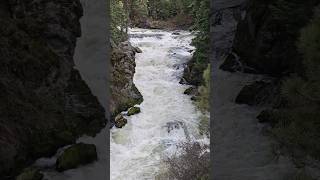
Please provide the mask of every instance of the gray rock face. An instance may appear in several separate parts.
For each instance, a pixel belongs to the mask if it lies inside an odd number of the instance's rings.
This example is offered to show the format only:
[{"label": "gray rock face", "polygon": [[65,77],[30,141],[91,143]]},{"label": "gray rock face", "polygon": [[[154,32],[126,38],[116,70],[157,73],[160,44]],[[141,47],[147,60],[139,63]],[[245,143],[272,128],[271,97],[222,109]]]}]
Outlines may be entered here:
[{"label": "gray rock face", "polygon": [[[289,158],[281,156],[276,159],[272,151],[272,142],[269,137],[263,135],[261,126],[256,118],[260,112],[260,109],[256,107],[252,108],[248,106],[235,104],[235,100],[242,88],[246,85],[261,80],[261,76],[238,73],[232,73],[223,71],[219,68],[228,55],[233,53],[234,38],[238,27],[238,22],[246,18],[245,3],[247,2],[241,0],[237,1],[230,1],[218,0],[213,2],[214,12],[212,22],[212,37],[211,41],[212,53],[212,72],[211,76],[213,87],[212,96],[213,100],[212,107],[213,111],[211,115],[212,119],[211,126],[213,133],[212,140],[213,144],[212,155],[212,160],[213,166],[211,167],[212,179],[221,180],[281,180],[294,171],[294,167]],[[232,66],[236,65],[236,68],[243,68],[237,64],[231,63]]]},{"label": "gray rock face", "polygon": [[133,79],[135,71],[135,54],[137,51],[137,49],[131,46],[130,42],[123,42],[117,47],[112,50],[111,61],[112,66],[111,69],[111,110],[111,115],[114,117],[121,112],[126,110],[131,107],[137,104],[140,104],[143,100],[142,96],[138,90],[133,82]]},{"label": "gray rock face", "polygon": [[50,0],[36,1],[19,1],[7,0],[1,2],[1,6],[0,29],[0,87],[1,91],[0,102],[0,179],[17,174],[21,169],[39,157],[53,155],[59,147],[74,142],[76,138],[83,134],[94,135],[104,127],[106,122],[104,110],[80,76],[78,71],[74,69],[73,57],[76,39],[81,33],[79,19],[82,15],[82,8],[78,0],[70,0],[54,1]]},{"label": "gray rock face", "polygon": [[247,5],[245,18],[239,22],[233,47],[233,49],[239,56],[242,63],[257,70],[260,73],[278,77],[291,73],[300,67],[300,56],[296,44],[301,28],[305,26],[313,14],[313,9],[320,2],[311,0],[293,2],[285,0],[286,1],[270,1],[250,0]]}]

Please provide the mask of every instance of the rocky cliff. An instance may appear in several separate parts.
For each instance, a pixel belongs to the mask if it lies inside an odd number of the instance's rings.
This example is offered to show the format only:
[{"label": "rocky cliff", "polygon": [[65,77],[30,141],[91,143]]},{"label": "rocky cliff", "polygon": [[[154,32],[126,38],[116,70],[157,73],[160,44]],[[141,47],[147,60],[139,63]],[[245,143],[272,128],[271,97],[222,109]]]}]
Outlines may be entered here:
[{"label": "rocky cliff", "polygon": [[[315,8],[320,2],[315,0],[298,1],[280,0],[265,1],[259,0],[239,0],[221,1],[217,0],[213,25],[213,57],[220,69],[214,69],[215,74],[212,78],[217,80],[212,84],[219,84],[219,87],[214,87],[214,130],[215,134],[214,138],[215,146],[214,153],[215,157],[214,168],[216,168],[216,176],[222,179],[229,176],[235,175],[232,179],[319,179],[319,161],[309,157],[311,151],[318,152],[314,146],[318,140],[318,136],[308,134],[314,129],[310,115],[316,112],[311,105],[302,107],[308,111],[298,118],[301,124],[292,117],[299,117],[295,114],[302,113],[298,110],[299,102],[289,102],[284,92],[284,85],[291,75],[305,77],[306,68],[303,62],[302,52],[297,48],[302,28],[311,22]],[[236,121],[232,121],[232,117],[225,118],[220,109],[229,108],[223,100],[224,91],[219,91],[223,85],[226,92],[234,82],[238,82],[236,90],[227,100],[237,104],[237,108],[230,109],[227,113],[235,113]],[[254,153],[251,154],[249,149],[244,151],[248,157],[242,160],[241,156],[235,154],[250,146],[254,147]],[[274,154],[265,159],[277,156],[277,161],[270,160],[264,160],[258,163],[266,154],[270,153],[270,145]],[[240,118],[246,115],[247,111],[253,114],[243,119]],[[313,145],[305,146],[301,141],[308,142]],[[241,142],[242,139],[250,139],[249,143]],[[233,139],[233,143],[229,144],[227,138]],[[251,161],[260,165],[253,164],[250,168]],[[306,129],[304,124],[311,124]],[[235,165],[235,164],[246,162],[242,165]],[[235,152],[227,152],[232,150],[236,148]],[[225,157],[230,164],[225,163]],[[243,106],[238,104],[245,104],[250,106]],[[261,138],[255,142],[254,138]],[[295,123],[300,124],[294,127]],[[242,107],[246,107],[237,112]],[[246,125],[246,120],[250,120]],[[250,130],[250,126],[255,127]],[[241,128],[241,133],[237,132]],[[268,139],[265,137],[274,137]],[[224,156],[229,154],[233,156]],[[223,79],[219,79],[220,75]]]},{"label": "rocky cliff", "polygon": [[114,46],[112,50],[111,59],[111,100],[110,104],[111,114],[112,119],[118,114],[123,111],[125,111],[136,104],[140,104],[143,100],[142,96],[136,87],[133,81],[135,70],[136,63],[135,62],[135,54],[141,51],[134,47],[128,42],[121,42],[118,46]]},{"label": "rocky cliff", "polygon": [[76,40],[81,34],[79,19],[82,15],[82,8],[79,0],[64,0],[54,1],[50,0],[34,1],[5,0],[0,2],[0,19],[1,23],[0,30],[0,78],[0,87],[1,91],[0,100],[0,179],[10,178],[26,166],[30,164],[37,158],[54,154],[57,148],[74,142],[76,138],[83,134],[94,135],[104,126],[106,122],[104,110],[80,76],[78,71],[74,69],[73,57]]},{"label": "rocky cliff", "polygon": [[294,2],[286,0],[280,1],[275,0],[271,1],[251,0],[245,4],[245,10],[244,19],[240,20],[237,28],[232,50],[237,56],[230,54],[222,68],[231,71],[243,69],[245,71],[249,72],[266,74],[277,77],[287,75],[293,72],[297,72],[301,66],[301,58],[296,46],[297,41],[301,28],[305,26],[312,17],[314,8],[319,2],[315,0],[299,1],[294,1]]}]

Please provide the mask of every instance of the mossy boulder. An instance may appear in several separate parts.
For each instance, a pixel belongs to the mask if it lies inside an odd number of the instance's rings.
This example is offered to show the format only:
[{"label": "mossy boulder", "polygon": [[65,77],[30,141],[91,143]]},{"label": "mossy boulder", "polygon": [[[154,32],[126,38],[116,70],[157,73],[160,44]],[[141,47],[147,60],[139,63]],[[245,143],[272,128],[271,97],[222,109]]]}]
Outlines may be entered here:
[{"label": "mossy boulder", "polygon": [[17,176],[16,180],[42,180],[44,175],[37,169],[33,168],[27,168],[18,176]]},{"label": "mossy boulder", "polygon": [[97,160],[97,154],[95,145],[91,144],[78,143],[66,149],[58,158],[56,164],[56,169],[61,172],[66,170],[75,168],[81,165],[92,163],[92,162]]},{"label": "mossy boulder", "polygon": [[117,128],[121,128],[125,126],[127,123],[127,119],[122,116],[124,115],[120,114],[116,116],[115,119],[115,125]]},{"label": "mossy boulder", "polygon": [[137,114],[141,112],[141,109],[138,107],[133,107],[129,109],[127,115],[130,116]]},{"label": "mossy boulder", "polygon": [[184,92],[184,94],[189,95],[193,95],[197,94],[197,88],[195,87],[191,87],[187,88]]}]

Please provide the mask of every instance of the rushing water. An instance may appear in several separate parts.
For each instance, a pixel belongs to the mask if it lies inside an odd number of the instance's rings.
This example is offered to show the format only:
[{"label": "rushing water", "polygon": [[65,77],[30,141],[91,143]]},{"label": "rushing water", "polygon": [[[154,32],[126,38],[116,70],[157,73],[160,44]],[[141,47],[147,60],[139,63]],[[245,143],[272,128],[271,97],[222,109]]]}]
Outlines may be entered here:
[{"label": "rushing water", "polygon": [[130,32],[130,40],[133,45],[141,49],[142,53],[136,55],[136,72],[134,78],[134,82],[144,98],[143,104],[139,105],[141,109],[141,113],[127,118],[129,123],[122,129],[112,129],[110,138],[111,150],[111,180],[133,180],[155,179],[158,173],[162,171],[162,166],[161,161],[163,157],[168,156],[176,151],[176,145],[186,140],[197,141],[202,141],[204,138],[198,134],[198,125],[200,113],[188,96],[183,94],[184,90],[189,86],[179,84],[185,64],[192,56],[192,51],[195,48],[190,45],[193,36],[190,32],[182,31],[178,33],[157,30],[133,29]]},{"label": "rushing water", "polygon": [[[163,171],[162,159],[173,154],[177,151],[176,145],[186,141],[196,141],[206,143],[210,141],[198,133],[198,125],[201,114],[188,96],[182,93],[190,86],[179,84],[186,63],[191,59],[194,48],[190,44],[194,36],[190,32],[182,31],[175,35],[171,32],[167,31],[139,29],[130,29],[130,40],[133,45],[140,48],[143,52],[136,55],[136,72],[134,78],[134,82],[144,98],[143,104],[139,105],[141,109],[141,113],[127,118],[129,123],[123,128],[119,129],[115,128],[111,129],[110,144],[110,150],[111,180],[148,180],[155,179],[158,174]],[[107,150],[105,137],[106,129],[104,129],[95,137],[82,137],[77,141],[97,145],[98,161],[78,168],[65,171],[60,173],[52,169],[58,156],[63,149],[59,150],[56,156],[49,158],[43,158],[38,160],[35,165],[44,169],[45,178],[51,180],[85,180],[89,179],[100,180],[105,180],[107,176],[105,172],[109,162],[106,154]]]}]

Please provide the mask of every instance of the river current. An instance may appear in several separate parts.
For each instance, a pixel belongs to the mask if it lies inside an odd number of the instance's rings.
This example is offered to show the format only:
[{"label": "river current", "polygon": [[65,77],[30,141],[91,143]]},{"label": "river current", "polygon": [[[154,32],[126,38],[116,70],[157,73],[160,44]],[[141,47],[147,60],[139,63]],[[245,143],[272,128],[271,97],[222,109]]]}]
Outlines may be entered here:
[{"label": "river current", "polygon": [[194,35],[186,31],[177,31],[173,32],[158,30],[136,29],[130,29],[130,41],[132,45],[140,48],[143,52],[136,55],[136,72],[134,78],[134,82],[144,98],[142,104],[138,105],[141,109],[141,113],[128,117],[128,123],[123,129],[112,129],[110,138],[111,150],[110,159],[111,157],[111,180],[132,180],[155,179],[163,170],[164,166],[162,162],[163,158],[171,155],[177,151],[176,145],[186,141],[209,141],[198,134],[198,125],[201,114],[189,97],[183,93],[189,86],[180,84],[179,82],[182,76],[185,64],[191,59],[194,47],[190,45]]}]

